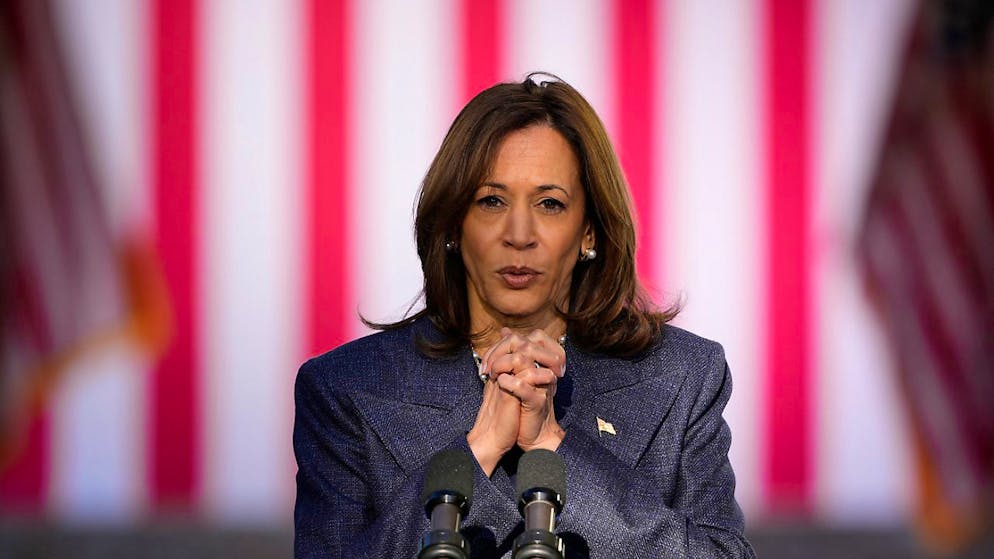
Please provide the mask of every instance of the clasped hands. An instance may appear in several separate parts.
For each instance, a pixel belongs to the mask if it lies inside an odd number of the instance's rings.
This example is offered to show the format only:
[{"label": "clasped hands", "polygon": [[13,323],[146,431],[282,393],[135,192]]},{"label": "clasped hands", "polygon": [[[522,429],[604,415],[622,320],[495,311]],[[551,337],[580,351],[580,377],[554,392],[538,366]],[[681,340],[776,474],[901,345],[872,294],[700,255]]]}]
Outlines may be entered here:
[{"label": "clasped hands", "polygon": [[566,434],[556,421],[553,403],[557,382],[565,373],[565,350],[543,330],[535,330],[526,337],[502,327],[500,340],[489,348],[481,359],[480,372],[490,377],[485,384],[482,403],[474,425],[467,436],[467,441],[478,462],[487,475],[491,475],[502,456],[516,445],[525,451],[540,448],[555,451]]}]

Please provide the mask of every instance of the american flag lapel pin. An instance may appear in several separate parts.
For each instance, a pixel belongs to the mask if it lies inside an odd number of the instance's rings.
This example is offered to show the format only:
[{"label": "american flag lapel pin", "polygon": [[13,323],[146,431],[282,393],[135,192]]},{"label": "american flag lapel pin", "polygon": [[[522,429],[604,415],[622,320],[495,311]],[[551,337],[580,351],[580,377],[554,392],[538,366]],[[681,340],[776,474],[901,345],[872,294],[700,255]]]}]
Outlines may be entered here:
[{"label": "american flag lapel pin", "polygon": [[606,421],[600,417],[596,417],[598,431],[600,436],[606,433],[612,435],[618,435],[612,423]]}]

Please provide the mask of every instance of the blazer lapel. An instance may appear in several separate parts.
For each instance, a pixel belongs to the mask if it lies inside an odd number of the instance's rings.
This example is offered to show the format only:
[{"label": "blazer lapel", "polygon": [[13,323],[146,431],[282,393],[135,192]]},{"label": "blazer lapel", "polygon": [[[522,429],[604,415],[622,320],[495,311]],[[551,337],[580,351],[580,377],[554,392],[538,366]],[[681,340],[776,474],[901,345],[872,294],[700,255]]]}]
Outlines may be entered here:
[{"label": "blazer lapel", "polygon": [[682,379],[673,374],[655,357],[632,360],[590,355],[575,349],[567,363],[567,373],[574,375],[576,403],[561,423],[565,429],[580,429],[596,440],[621,460],[633,467],[637,465],[669,411],[679,390]]},{"label": "blazer lapel", "polygon": [[398,370],[394,377],[399,386],[393,387],[389,393],[360,393],[356,395],[356,404],[366,421],[406,473],[410,474],[419,470],[433,454],[451,444],[455,437],[463,435],[472,425],[482,400],[482,386],[474,372],[475,366],[468,351],[465,356],[450,360],[433,360],[420,356],[410,361],[407,370]]}]

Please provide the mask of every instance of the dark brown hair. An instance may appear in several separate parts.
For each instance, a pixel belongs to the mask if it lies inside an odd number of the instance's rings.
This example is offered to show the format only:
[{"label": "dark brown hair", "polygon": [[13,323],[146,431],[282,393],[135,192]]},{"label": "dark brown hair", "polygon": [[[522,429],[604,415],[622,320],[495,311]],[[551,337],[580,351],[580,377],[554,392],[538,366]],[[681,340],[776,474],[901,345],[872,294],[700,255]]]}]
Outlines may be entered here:
[{"label": "dark brown hair", "polygon": [[[452,355],[482,333],[470,333],[465,265],[457,252],[446,251],[446,241],[459,241],[463,221],[478,188],[488,175],[501,142],[509,133],[537,124],[549,125],[569,142],[579,162],[581,182],[585,191],[587,218],[594,231],[597,258],[576,263],[571,282],[569,309],[560,309],[572,342],[586,351],[631,357],[647,349],[659,334],[663,325],[678,313],[677,305],[661,313],[655,310],[639,285],[635,265],[635,229],[627,184],[605,129],[590,104],[571,86],[552,75],[532,73],[520,83],[503,83],[490,87],[473,98],[456,117],[422,182],[415,217],[416,244],[424,276],[424,309],[394,324],[366,323],[378,329],[398,328],[426,315],[442,334],[443,340],[419,340],[419,350],[433,356]],[[538,75],[549,77],[548,81],[535,81]]]}]

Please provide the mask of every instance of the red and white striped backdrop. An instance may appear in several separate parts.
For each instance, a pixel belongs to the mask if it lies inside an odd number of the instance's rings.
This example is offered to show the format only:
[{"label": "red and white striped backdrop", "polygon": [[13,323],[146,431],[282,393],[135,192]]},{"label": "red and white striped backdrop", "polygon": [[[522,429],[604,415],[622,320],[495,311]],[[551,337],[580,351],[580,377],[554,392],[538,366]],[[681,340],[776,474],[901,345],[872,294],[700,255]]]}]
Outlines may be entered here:
[{"label": "red and white striped backdrop", "polygon": [[418,2],[371,0],[59,0],[56,5],[117,229],[147,228],[155,236],[173,299],[176,329],[173,344],[159,363],[148,363],[124,346],[77,363],[54,396],[18,466],[30,482],[19,495],[64,520],[127,520],[147,513],[185,511],[223,522],[286,523],[292,506],[294,464],[290,447],[293,375],[301,360],[364,333],[355,310],[380,321],[398,317],[421,287],[412,234],[412,204],[418,184],[450,121],[470,95],[499,80],[520,79],[528,70],[549,70],[573,84],[591,101],[609,128],[630,180],[641,224],[639,269],[661,300],[686,299],[678,324],[724,343],[736,386],[728,411],[740,500],[751,520],[803,511],[835,521],[897,521],[909,512],[912,467],[889,361],[860,289],[852,246],[911,6],[910,0],[555,0],[427,0]]}]

